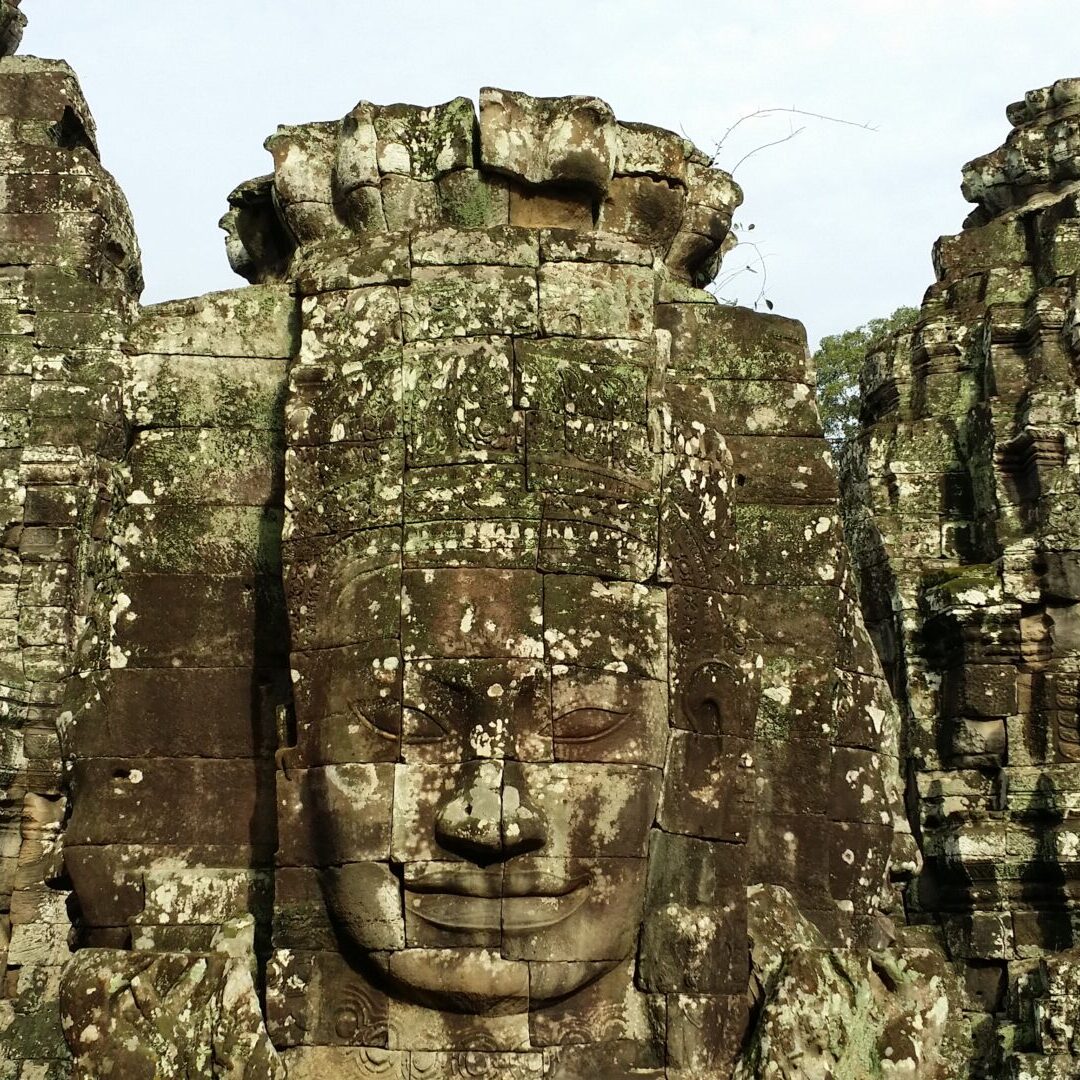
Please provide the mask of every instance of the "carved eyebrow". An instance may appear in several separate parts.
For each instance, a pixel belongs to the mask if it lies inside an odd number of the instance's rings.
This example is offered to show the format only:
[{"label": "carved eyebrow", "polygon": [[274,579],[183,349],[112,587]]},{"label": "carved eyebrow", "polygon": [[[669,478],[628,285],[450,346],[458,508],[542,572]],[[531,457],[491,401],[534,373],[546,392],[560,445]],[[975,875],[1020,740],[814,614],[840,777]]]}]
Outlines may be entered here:
[{"label": "carved eyebrow", "polygon": [[458,695],[465,696],[475,695],[478,691],[462,678],[452,674],[446,675],[432,671],[422,673],[422,679],[431,680],[444,689]]}]

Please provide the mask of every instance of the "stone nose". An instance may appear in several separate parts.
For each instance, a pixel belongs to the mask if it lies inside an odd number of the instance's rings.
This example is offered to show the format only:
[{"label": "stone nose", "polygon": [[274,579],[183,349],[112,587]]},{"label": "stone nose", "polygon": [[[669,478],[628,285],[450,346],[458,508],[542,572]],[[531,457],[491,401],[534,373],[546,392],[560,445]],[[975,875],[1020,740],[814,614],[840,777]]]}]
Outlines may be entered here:
[{"label": "stone nose", "polygon": [[543,848],[548,838],[547,823],[543,815],[526,797],[520,766],[516,762],[471,762],[464,766],[456,789],[437,811],[435,825],[436,839],[443,848],[481,865],[496,863]]}]

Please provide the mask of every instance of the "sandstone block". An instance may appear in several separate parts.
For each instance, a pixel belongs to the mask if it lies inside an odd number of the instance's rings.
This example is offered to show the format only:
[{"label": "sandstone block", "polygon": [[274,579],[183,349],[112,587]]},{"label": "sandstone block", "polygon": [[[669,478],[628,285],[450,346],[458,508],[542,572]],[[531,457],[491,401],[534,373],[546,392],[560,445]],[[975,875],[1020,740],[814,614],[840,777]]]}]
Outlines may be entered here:
[{"label": "sandstone block", "polygon": [[[100,844],[217,845],[274,845],[275,824],[256,812],[272,774],[265,764],[241,760],[118,758],[80,760],[73,768],[74,811],[66,833],[71,846]],[[201,814],[196,818],[184,810],[198,793]]]},{"label": "sandstone block", "polygon": [[539,278],[540,321],[545,335],[564,335],[601,338],[650,338],[653,331],[653,304],[654,286],[652,272],[642,267],[618,266],[603,264],[548,263],[541,268]]},{"label": "sandstone block", "polygon": [[665,683],[617,672],[603,672],[592,669],[571,667],[553,674],[551,687],[554,754],[556,760],[604,763],[608,762],[663,766],[667,740],[667,687]]},{"label": "sandstone block", "polygon": [[397,603],[401,587],[401,574],[397,557],[400,551],[400,530],[387,528],[363,531],[343,538],[327,537],[304,542],[291,542],[285,584],[292,626],[292,647],[299,650],[325,648],[356,644],[362,641],[383,641],[397,637],[399,619]]},{"label": "sandstone block", "polygon": [[[266,662],[282,658],[283,601],[277,584],[265,576],[243,579],[225,576],[158,574],[130,574],[125,580],[123,593],[119,595],[110,656],[111,668],[213,667],[250,665],[256,655]],[[150,617],[151,613],[171,612],[169,620]]]},{"label": "sandstone block", "polygon": [[[383,862],[389,857],[394,766],[388,763],[364,764],[349,763],[289,771],[289,775],[277,774],[278,825],[280,834],[276,863],[283,866],[329,866],[349,862]],[[333,828],[327,828],[325,823],[333,821]]]},{"label": "sandstone block", "polygon": [[210,294],[190,300],[173,301],[145,308],[126,336],[127,345],[136,354],[224,356],[275,358],[287,358],[294,352],[297,323],[294,300],[287,291],[277,286],[265,285]]},{"label": "sandstone block", "polygon": [[688,140],[672,132],[646,124],[618,122],[619,146],[615,167],[616,175],[645,176],[686,184],[688,162],[695,161],[700,165],[705,159]]},{"label": "sandstone block", "polygon": [[749,968],[746,922],[746,903],[742,889],[727,891],[713,897],[708,905],[689,905],[670,903],[649,914],[646,919],[639,963],[639,974],[644,988],[655,993],[682,994],[736,994],[745,986]]},{"label": "sandstone block", "polygon": [[471,168],[458,170],[440,176],[436,181],[442,217],[448,225],[464,229],[478,229],[509,224],[509,191],[506,181]]},{"label": "sandstone block", "polygon": [[599,99],[582,97],[534,98],[525,94],[484,87],[480,93],[480,130],[481,162],[487,167],[532,184],[552,182],[581,185],[602,192],[612,177],[618,145],[618,134],[611,108]]},{"label": "sandstone block", "polygon": [[533,571],[519,570],[463,569],[407,570],[403,577],[403,596],[407,609],[402,622],[402,644],[406,659],[437,658],[487,658],[498,657],[541,658],[543,654],[541,576]]},{"label": "sandstone block", "polygon": [[402,759],[406,762],[452,762],[480,758],[550,761],[552,757],[551,689],[548,670],[539,660],[412,660],[405,664],[403,688]]},{"label": "sandstone block", "polygon": [[473,166],[473,140],[477,122],[472,102],[468,98],[459,97],[442,105],[425,108],[407,105],[384,106],[375,110],[373,124],[377,140],[376,151],[380,173],[400,173],[425,180],[456,170]]},{"label": "sandstone block", "polygon": [[671,735],[665,787],[658,814],[658,821],[665,830],[686,835],[732,842],[744,842],[748,839],[753,802],[755,764],[750,743],[728,737],[722,738],[678,731]]},{"label": "sandstone block", "polygon": [[663,180],[655,180],[647,176],[613,178],[600,209],[599,226],[605,231],[631,237],[639,244],[646,245],[660,255],[666,255],[682,225],[685,203],[685,192]]},{"label": "sandstone block", "polygon": [[255,672],[249,667],[163,670],[159,669],[121,669],[81,681],[64,734],[64,752],[77,758],[124,756],[174,758],[204,756],[208,758],[247,758],[267,756],[275,749],[274,710],[287,698],[286,672]]},{"label": "sandstone block", "polygon": [[539,243],[535,232],[512,226],[499,225],[488,228],[474,228],[465,232],[455,228],[445,228],[412,236],[411,251],[413,262],[419,266],[499,265],[526,267],[537,267],[539,263]]},{"label": "sandstone block", "polygon": [[[657,566],[656,535],[658,510],[647,498],[635,502],[575,495],[544,495],[538,564],[542,570],[615,578],[644,583],[655,575]],[[560,485],[547,481],[556,491]]]},{"label": "sandstone block", "polygon": [[[606,582],[595,578],[569,574],[559,574],[546,577],[544,592],[544,628],[545,652],[550,661],[582,667],[594,667],[661,680],[667,679],[667,606],[664,590],[628,582]],[[582,624],[582,612],[589,612],[589,622]]]},{"label": "sandstone block", "polygon": [[529,268],[474,266],[466,266],[452,278],[432,267],[419,267],[414,271],[412,288],[402,296],[401,313],[406,341],[420,341],[454,337],[506,334],[532,334],[537,328],[537,297],[534,271]]},{"label": "sandstone block", "polygon": [[523,453],[524,419],[514,407],[514,357],[509,338],[480,339],[470,338],[465,341],[417,342],[406,347],[404,354],[404,374],[407,460],[410,467],[420,467],[520,459]]},{"label": "sandstone block", "polygon": [[315,648],[309,651],[293,651],[291,658],[294,708],[296,713],[299,759],[306,765],[326,765],[342,763],[396,761],[400,753],[402,668],[397,639],[370,642],[355,646]]}]

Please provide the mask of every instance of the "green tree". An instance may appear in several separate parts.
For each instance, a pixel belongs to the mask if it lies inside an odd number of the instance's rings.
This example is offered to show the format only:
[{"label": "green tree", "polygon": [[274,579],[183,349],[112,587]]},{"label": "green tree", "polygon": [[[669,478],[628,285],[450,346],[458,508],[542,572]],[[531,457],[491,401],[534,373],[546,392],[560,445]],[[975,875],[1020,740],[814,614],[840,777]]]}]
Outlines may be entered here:
[{"label": "green tree", "polygon": [[813,357],[817,376],[817,398],[826,437],[837,447],[857,430],[859,407],[859,373],[869,346],[874,342],[897,330],[914,325],[919,313],[917,308],[901,305],[888,317],[871,319],[866,324],[840,334],[823,337]]}]

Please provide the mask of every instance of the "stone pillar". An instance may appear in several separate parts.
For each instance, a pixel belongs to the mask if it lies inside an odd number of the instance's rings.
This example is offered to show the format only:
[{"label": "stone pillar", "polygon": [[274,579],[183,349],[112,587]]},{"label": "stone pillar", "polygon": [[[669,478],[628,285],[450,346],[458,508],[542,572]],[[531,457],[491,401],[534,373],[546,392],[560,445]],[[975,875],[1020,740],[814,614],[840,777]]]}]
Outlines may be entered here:
[{"label": "stone pillar", "polygon": [[[4,502],[0,562],[4,646],[0,730],[3,763],[0,820],[0,891],[6,962],[1,1043],[10,1059],[54,1063],[66,1057],[55,1000],[72,933],[60,838],[67,811],[60,742],[68,719],[62,703],[73,676],[98,664],[107,624],[98,589],[109,573],[108,536],[104,526],[127,436],[121,413],[120,342],[141,288],[138,251],[125,199],[98,160],[93,123],[74,76],[65,63],[7,56],[0,60],[0,382],[0,471]],[[6,48],[16,43],[22,16],[5,2],[0,32]]]}]

